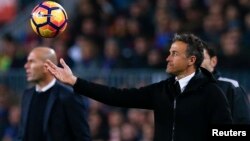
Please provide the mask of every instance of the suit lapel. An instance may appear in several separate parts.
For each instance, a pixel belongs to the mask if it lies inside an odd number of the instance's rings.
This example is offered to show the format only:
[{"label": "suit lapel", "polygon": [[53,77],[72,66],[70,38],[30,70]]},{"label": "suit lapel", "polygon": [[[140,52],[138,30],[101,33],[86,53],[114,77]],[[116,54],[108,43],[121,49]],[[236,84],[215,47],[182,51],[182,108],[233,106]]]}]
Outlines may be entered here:
[{"label": "suit lapel", "polygon": [[[23,130],[25,132],[27,124],[28,116],[30,108],[30,104],[32,99],[33,94],[35,90],[33,87],[32,89],[28,90],[26,91],[28,92],[24,92],[24,96],[23,103],[24,103],[23,106],[23,114],[22,112],[24,121],[23,124],[24,127]],[[25,134],[24,132],[23,135]]]},{"label": "suit lapel", "polygon": [[49,97],[45,111],[44,118],[43,129],[43,131],[45,134],[48,127],[48,123],[51,111],[53,107],[54,102],[55,103],[57,97],[58,89],[58,85],[56,81],[56,84],[53,86],[51,91],[50,92]]}]

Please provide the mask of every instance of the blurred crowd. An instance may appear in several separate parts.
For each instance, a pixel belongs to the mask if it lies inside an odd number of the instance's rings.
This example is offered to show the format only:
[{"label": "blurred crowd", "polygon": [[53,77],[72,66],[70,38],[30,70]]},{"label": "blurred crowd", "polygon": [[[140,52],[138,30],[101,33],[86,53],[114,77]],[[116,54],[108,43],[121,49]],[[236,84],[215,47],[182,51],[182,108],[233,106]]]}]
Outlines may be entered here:
[{"label": "blurred crowd", "polygon": [[[218,67],[225,69],[229,68],[246,69],[250,69],[250,60],[248,56],[250,55],[250,0],[139,0],[75,0],[75,4],[69,15],[69,21],[67,29],[64,33],[56,38],[48,39],[38,37],[32,30],[27,20],[28,30],[19,34],[18,36],[14,36],[10,33],[5,34],[0,40],[0,72],[6,72],[12,69],[23,69],[26,58],[31,49],[37,46],[49,46],[55,49],[59,58],[64,58],[71,68],[76,71],[87,70],[99,70],[104,72],[108,72],[117,68],[137,68],[164,69],[166,65],[165,59],[168,54],[168,50],[171,43],[171,39],[176,32],[186,32],[193,33],[199,36],[210,45],[217,47],[219,54],[219,62]],[[153,131],[153,119],[151,111],[118,109],[106,106],[94,101],[90,100],[87,103],[89,107],[89,123],[94,141],[152,141]],[[18,119],[20,113],[16,98],[11,92],[0,90],[0,140],[8,141],[16,135]],[[26,7],[24,3],[29,0],[22,0],[22,2],[16,10],[17,13]],[[0,27],[7,24],[13,19],[3,20],[0,17]],[[4,85],[0,85],[0,89],[5,89]],[[16,0],[7,0],[9,3]]]}]

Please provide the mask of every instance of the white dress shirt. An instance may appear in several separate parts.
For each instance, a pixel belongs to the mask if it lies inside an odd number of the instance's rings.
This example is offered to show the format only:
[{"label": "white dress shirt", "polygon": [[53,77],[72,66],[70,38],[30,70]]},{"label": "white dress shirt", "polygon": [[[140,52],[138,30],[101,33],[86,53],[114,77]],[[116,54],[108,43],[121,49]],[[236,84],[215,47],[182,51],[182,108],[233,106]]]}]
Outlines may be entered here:
[{"label": "white dress shirt", "polygon": [[42,88],[37,85],[36,86],[36,91],[39,92],[45,92],[46,91],[55,85],[56,81],[55,77],[52,81],[45,86],[43,87]]},{"label": "white dress shirt", "polygon": [[179,81],[176,76],[175,79],[177,81],[178,81],[180,86],[181,92],[182,93],[185,89],[187,85],[191,79],[195,74],[195,72],[193,72],[193,73],[185,77],[180,79]]}]

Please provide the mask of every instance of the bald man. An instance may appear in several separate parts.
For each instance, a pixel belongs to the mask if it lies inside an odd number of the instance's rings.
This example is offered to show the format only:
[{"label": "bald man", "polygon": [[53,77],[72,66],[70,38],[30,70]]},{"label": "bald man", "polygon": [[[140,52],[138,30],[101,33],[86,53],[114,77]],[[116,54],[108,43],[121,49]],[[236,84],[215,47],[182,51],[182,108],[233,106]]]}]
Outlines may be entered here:
[{"label": "bald man", "polygon": [[[74,94],[72,89],[56,81],[56,80],[48,71],[45,67],[44,64],[47,59],[57,64],[57,59],[55,51],[53,49],[46,47],[37,47],[32,50],[28,56],[27,61],[24,67],[26,71],[27,81],[34,84],[33,87],[25,90],[23,95],[22,102],[22,114],[19,129],[18,137],[18,141],[90,141],[90,136],[89,129],[86,118],[86,109],[84,105],[82,97],[80,95]],[[71,116],[76,115],[78,116]]]}]

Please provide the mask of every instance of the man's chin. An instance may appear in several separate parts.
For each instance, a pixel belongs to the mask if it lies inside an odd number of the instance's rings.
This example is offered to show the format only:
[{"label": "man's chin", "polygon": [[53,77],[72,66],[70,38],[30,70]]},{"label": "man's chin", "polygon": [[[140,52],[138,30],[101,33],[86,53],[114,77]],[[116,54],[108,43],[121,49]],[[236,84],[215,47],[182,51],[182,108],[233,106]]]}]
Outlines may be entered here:
[{"label": "man's chin", "polygon": [[166,71],[167,73],[171,75],[175,75],[174,71],[171,70],[167,68]]},{"label": "man's chin", "polygon": [[172,74],[172,73],[171,69],[167,68],[166,67],[166,72],[170,74]]},{"label": "man's chin", "polygon": [[32,79],[30,78],[29,78],[27,78],[27,82],[32,83],[36,82]]}]

